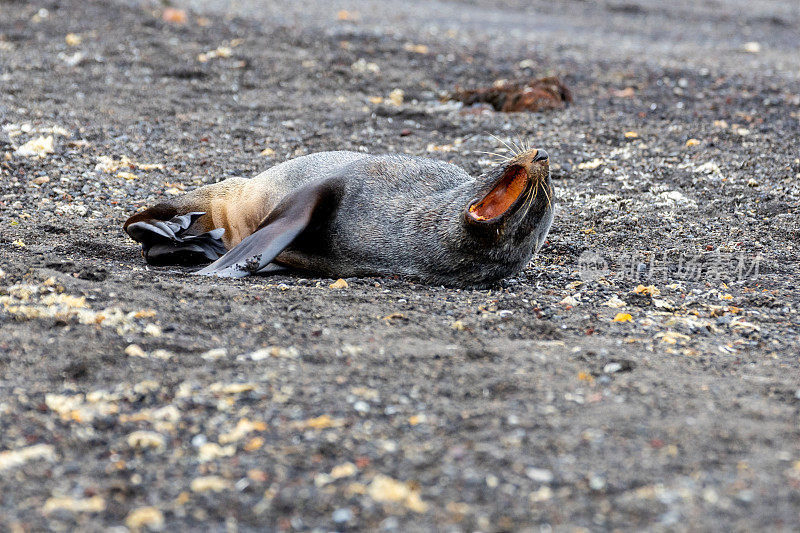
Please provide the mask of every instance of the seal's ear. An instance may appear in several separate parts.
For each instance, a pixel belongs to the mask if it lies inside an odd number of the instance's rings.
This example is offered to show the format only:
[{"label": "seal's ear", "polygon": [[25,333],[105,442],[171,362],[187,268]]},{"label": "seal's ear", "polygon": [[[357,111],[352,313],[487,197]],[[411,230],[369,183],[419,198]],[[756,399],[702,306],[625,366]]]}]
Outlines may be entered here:
[{"label": "seal's ear", "polygon": [[286,248],[292,244],[313,222],[323,222],[323,218],[330,217],[338,202],[340,185],[335,179],[324,179],[307,185],[286,196],[265,219],[254,232],[216,261],[196,273],[200,275],[239,278],[263,271],[269,267],[271,262]]}]

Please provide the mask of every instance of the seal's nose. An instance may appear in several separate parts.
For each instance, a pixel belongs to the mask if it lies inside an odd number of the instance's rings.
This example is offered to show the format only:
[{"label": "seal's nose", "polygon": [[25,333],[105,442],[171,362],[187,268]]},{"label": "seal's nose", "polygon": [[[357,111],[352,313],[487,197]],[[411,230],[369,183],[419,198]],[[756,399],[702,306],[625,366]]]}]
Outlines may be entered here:
[{"label": "seal's nose", "polygon": [[537,155],[533,158],[533,162],[548,160],[549,156],[547,152],[542,149],[537,150]]}]

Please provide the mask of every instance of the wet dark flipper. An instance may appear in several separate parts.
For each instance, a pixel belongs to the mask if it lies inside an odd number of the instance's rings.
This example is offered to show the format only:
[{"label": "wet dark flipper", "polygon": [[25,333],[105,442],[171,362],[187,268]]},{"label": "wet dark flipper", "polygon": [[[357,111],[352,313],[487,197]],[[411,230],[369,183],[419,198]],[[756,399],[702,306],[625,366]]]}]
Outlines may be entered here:
[{"label": "wet dark flipper", "polygon": [[225,231],[222,227],[197,235],[187,233],[188,228],[200,217],[206,213],[200,212],[193,212],[171,218],[165,221],[151,219],[132,223],[126,227],[127,233],[135,240],[142,244],[142,253],[148,263],[154,265],[182,265],[187,266],[207,263],[216,259],[227,252],[221,238]]},{"label": "wet dark flipper", "polygon": [[197,272],[197,274],[237,278],[244,277],[252,274],[273,272],[274,268],[269,265],[282,251],[294,243],[301,234],[316,223],[324,223],[331,217],[341,186],[333,179],[326,179],[305,186],[286,196],[261,224],[257,230],[212,264]]}]

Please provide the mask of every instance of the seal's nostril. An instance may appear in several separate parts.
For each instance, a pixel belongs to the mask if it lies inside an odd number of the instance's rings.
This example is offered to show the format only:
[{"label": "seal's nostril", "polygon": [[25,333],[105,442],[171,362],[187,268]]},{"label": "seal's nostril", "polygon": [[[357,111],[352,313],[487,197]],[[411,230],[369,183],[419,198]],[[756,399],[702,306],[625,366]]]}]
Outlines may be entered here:
[{"label": "seal's nostril", "polygon": [[542,149],[538,150],[537,155],[534,157],[533,162],[544,160],[547,160],[549,157],[548,153],[545,150]]}]

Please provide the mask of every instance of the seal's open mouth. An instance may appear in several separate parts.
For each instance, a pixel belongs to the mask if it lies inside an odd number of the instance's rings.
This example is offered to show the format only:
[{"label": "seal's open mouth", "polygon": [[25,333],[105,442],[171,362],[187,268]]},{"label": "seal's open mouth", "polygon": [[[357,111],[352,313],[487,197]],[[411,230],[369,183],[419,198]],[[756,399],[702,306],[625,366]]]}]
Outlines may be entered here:
[{"label": "seal's open mouth", "polygon": [[529,184],[529,174],[526,168],[519,166],[511,166],[490,192],[481,200],[471,205],[468,210],[468,216],[477,221],[490,221],[504,215],[519,199]]}]

